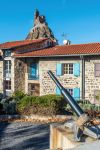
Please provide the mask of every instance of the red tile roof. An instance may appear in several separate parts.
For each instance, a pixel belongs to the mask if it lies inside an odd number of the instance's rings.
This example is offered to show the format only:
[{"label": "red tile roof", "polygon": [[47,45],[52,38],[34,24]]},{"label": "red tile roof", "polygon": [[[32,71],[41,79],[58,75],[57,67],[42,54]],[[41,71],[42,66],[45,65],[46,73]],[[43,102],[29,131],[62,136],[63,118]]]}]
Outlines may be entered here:
[{"label": "red tile roof", "polygon": [[0,44],[0,49],[8,49],[22,46],[30,44],[42,42],[48,39],[46,38],[42,39],[30,40],[17,41],[9,42],[8,42]]},{"label": "red tile roof", "polygon": [[88,44],[83,44],[69,45],[57,46],[49,48],[38,50],[37,50],[30,52],[19,54],[18,55],[16,51],[15,56],[18,57],[37,57],[41,56],[39,57],[48,56],[59,56],[63,55],[61,56],[65,55],[63,56],[67,55],[65,56],[69,55],[67,56],[71,55],[75,55],[88,54],[86,55],[91,54],[100,54],[100,43],[90,43]]}]

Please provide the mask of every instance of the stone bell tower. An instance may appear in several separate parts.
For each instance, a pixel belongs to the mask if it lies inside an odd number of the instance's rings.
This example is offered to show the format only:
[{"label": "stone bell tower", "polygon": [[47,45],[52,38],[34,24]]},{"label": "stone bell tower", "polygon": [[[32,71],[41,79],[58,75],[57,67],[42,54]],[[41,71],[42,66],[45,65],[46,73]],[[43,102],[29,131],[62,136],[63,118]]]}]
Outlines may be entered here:
[{"label": "stone bell tower", "polygon": [[55,41],[56,42],[57,41],[56,38],[55,38],[53,33],[51,29],[49,28],[47,23],[46,20],[45,16],[42,15],[41,17],[40,14],[38,10],[36,9],[35,13],[34,14],[34,25],[32,29],[30,31],[26,39],[29,40],[34,39],[49,38]]}]

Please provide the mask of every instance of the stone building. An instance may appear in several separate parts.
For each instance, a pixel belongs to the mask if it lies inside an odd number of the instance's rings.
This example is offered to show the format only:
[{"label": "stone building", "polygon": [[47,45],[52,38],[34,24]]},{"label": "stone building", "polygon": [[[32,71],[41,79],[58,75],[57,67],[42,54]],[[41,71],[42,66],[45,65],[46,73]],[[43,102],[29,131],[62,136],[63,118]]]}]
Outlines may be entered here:
[{"label": "stone building", "polygon": [[[53,72],[57,77],[65,88],[68,89],[71,94],[76,100],[83,99],[87,99],[92,102],[96,102],[95,96],[99,94],[100,90],[100,43],[78,44],[75,45],[67,43],[67,41],[65,45],[58,45],[56,40],[53,34],[50,29],[44,31],[42,28],[47,28],[47,23],[45,23],[45,16],[40,17],[38,12],[36,10],[35,17],[38,20],[35,20],[34,27],[28,35],[26,40],[21,41],[7,42],[0,45],[0,92],[5,95],[9,95],[17,90],[23,91],[26,93],[33,95],[57,94],[61,94],[59,90],[50,78],[47,72],[49,70],[53,71]],[[38,29],[38,34],[35,35],[35,28],[39,28]],[[39,26],[36,26],[39,20]],[[40,28],[41,25],[41,30]]]}]

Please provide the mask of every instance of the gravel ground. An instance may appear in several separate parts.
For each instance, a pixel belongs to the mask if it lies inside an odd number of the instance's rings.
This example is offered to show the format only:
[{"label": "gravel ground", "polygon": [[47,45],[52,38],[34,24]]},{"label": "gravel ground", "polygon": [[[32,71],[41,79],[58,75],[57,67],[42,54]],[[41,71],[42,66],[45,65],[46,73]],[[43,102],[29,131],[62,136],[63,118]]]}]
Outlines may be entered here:
[{"label": "gravel ground", "polygon": [[24,122],[14,123],[2,123],[4,122],[0,123],[0,150],[49,150],[49,131],[50,125],[48,124],[41,125],[39,124],[34,124],[25,122],[24,124]]}]

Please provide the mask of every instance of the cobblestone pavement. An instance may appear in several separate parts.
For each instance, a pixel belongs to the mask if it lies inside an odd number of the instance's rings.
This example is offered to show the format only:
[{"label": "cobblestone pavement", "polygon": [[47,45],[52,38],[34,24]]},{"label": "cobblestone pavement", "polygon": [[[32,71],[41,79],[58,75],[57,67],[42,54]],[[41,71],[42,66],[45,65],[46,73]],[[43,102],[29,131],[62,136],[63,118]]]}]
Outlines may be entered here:
[{"label": "cobblestone pavement", "polygon": [[0,123],[0,150],[48,150],[49,148],[49,126],[50,128],[49,124],[39,125],[41,124],[34,124],[25,122],[24,124],[24,122],[12,123],[2,123],[4,122]]}]

